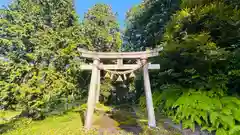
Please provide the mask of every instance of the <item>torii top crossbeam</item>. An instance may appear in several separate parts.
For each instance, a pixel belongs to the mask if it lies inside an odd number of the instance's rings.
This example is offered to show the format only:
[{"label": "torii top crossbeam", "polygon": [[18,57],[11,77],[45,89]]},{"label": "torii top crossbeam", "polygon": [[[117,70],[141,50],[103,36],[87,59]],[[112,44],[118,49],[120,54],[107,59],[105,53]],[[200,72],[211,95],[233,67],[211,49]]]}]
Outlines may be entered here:
[{"label": "torii top crossbeam", "polygon": [[94,52],[82,49],[78,49],[78,50],[81,54],[81,57],[90,58],[108,59],[135,59],[148,58],[158,56],[160,51],[162,51],[163,48],[159,48],[152,50],[148,51],[132,52]]}]

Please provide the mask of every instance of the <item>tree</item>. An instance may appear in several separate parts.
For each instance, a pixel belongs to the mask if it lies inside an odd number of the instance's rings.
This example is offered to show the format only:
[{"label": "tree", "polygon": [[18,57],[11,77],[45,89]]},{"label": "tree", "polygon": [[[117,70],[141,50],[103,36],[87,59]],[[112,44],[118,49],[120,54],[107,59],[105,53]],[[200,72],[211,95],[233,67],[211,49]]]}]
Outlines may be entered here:
[{"label": "tree", "polygon": [[[171,17],[164,27],[162,37],[158,37],[150,36],[154,38],[149,41],[144,39],[140,40],[141,34],[126,35],[130,43],[135,43],[143,48],[147,45],[152,45],[149,47],[159,46],[163,46],[164,49],[159,58],[154,61],[160,63],[162,68],[160,73],[151,74],[152,79],[152,83],[155,90],[154,96],[155,108],[161,108],[163,112],[177,122],[182,122],[184,128],[190,128],[194,130],[196,125],[203,127],[210,132],[215,131],[217,135],[224,134],[235,134],[238,129],[239,115],[239,90],[239,75],[240,63],[239,50],[240,37],[239,33],[240,27],[239,23],[240,17],[239,3],[234,0],[199,0],[195,1],[191,0],[182,0],[178,9]],[[135,27],[134,32],[146,31],[146,35],[151,35],[149,27]],[[137,19],[133,17],[127,31],[131,31],[133,27],[132,22],[136,24],[141,23],[141,19]],[[141,10],[137,10],[139,16],[143,16],[148,12],[141,12]],[[166,3],[161,6],[166,8],[169,6]],[[158,29],[155,33],[161,33],[162,31]],[[144,1],[145,2],[154,2],[154,0]],[[151,13],[152,14],[159,12],[159,10]],[[140,45],[143,40],[144,45]]]},{"label": "tree", "polygon": [[3,58],[0,63],[1,72],[0,73],[1,106],[6,109],[22,109],[28,112],[30,116],[37,118],[43,117],[43,112],[50,111],[54,104],[59,102],[61,98],[65,98],[73,94],[79,93],[78,74],[80,72],[78,68],[79,62],[76,49],[79,46],[84,46],[85,42],[81,28],[82,26],[78,23],[78,19],[72,5],[72,0],[62,0],[58,1],[50,0],[15,0],[8,8],[1,11],[1,16],[0,25],[2,26],[0,30],[0,41],[1,45],[0,50],[0,54]]},{"label": "tree", "polygon": [[[120,51],[120,50],[122,43],[121,33],[120,30],[119,25],[116,18],[116,14],[114,14],[110,6],[105,4],[97,4],[90,8],[86,14],[85,15],[83,21],[84,30],[84,34],[88,42],[89,48],[87,49],[100,52],[113,52]],[[111,97],[111,86],[113,86],[111,80],[106,79],[108,80],[102,80],[104,81],[101,86],[101,94],[103,97],[105,103],[110,100],[109,99],[110,95]],[[114,62],[112,61],[106,61],[107,63],[110,62]]]},{"label": "tree", "polygon": [[128,43],[126,43],[125,47],[129,47],[135,50],[144,50],[145,47],[149,47],[153,48],[160,43],[161,42],[159,42],[163,35],[164,29],[166,24],[170,19],[171,15],[174,14],[179,7],[179,0],[145,0],[140,4],[135,6],[129,10],[126,17],[127,29],[126,27],[124,39]]},{"label": "tree", "polygon": [[92,47],[89,49],[93,49],[96,51],[118,51],[121,46],[122,42],[121,35],[119,28],[119,24],[117,22],[115,14],[112,11],[111,7],[105,4],[96,4],[85,14],[83,22],[84,26],[84,33],[87,39],[88,39],[88,44]]}]

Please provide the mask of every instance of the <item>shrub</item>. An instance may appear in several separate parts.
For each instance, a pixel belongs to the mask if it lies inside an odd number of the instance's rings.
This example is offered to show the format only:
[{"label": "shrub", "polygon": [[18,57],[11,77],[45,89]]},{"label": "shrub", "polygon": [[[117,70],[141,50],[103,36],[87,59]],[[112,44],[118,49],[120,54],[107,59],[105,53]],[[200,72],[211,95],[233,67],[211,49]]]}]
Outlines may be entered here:
[{"label": "shrub", "polygon": [[182,123],[184,128],[190,128],[194,131],[196,126],[200,126],[202,130],[207,130],[211,132],[216,132],[217,135],[232,135],[239,134],[240,120],[240,101],[237,97],[217,94],[212,90],[206,91],[208,90],[203,90],[185,89],[180,87],[174,86],[167,86],[159,96],[159,92],[156,92],[157,98],[153,98],[154,102],[155,108],[161,108],[164,113],[169,116],[177,123]]}]

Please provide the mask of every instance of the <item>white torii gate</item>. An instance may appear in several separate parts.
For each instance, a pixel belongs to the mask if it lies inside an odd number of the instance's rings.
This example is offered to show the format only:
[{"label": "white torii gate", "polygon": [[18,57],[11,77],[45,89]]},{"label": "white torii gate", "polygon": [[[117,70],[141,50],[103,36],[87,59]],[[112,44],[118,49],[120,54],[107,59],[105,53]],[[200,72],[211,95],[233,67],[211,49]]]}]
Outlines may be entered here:
[{"label": "white torii gate", "polygon": [[[87,107],[87,111],[85,121],[85,127],[86,129],[90,129],[92,124],[92,119],[94,111],[95,105],[99,101],[100,91],[100,70],[132,70],[141,67],[143,68],[144,86],[145,94],[146,98],[146,102],[148,114],[148,123],[149,127],[156,127],[156,123],[153,104],[152,97],[152,95],[148,70],[151,69],[160,69],[160,64],[150,64],[147,60],[148,58],[158,56],[160,51],[163,49],[161,48],[160,48],[148,51],[136,52],[93,52],[81,49],[78,49],[81,55],[80,54],[81,57],[93,59],[93,64],[85,65],[81,65],[81,69],[84,70],[92,70],[92,72],[89,90],[88,96]],[[123,59],[137,60],[139,62],[136,64],[123,64]],[[105,60],[113,60],[113,59],[117,60],[117,64],[104,64],[100,61],[104,59]],[[141,66],[138,65],[141,64]]]}]

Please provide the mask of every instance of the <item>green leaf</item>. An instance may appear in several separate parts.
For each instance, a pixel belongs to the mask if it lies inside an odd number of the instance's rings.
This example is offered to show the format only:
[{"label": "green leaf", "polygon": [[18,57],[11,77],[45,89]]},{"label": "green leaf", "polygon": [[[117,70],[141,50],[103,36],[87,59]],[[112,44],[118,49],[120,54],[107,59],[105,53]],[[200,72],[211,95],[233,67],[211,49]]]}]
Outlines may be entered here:
[{"label": "green leaf", "polygon": [[240,126],[238,125],[239,126],[235,126],[229,131],[229,135],[239,135],[240,133]]},{"label": "green leaf", "polygon": [[195,126],[194,122],[193,122],[190,120],[185,120],[182,122],[184,130],[185,128],[189,128],[193,130],[194,132],[195,130]]},{"label": "green leaf", "polygon": [[228,135],[227,131],[221,128],[219,128],[218,130],[217,128],[216,135]]},{"label": "green leaf", "polygon": [[211,112],[209,113],[210,117],[210,120],[211,124],[216,125],[216,123],[220,114],[217,112]]},{"label": "green leaf", "polygon": [[196,75],[192,76],[192,80],[193,79],[200,77],[200,75]]},{"label": "green leaf", "polygon": [[234,119],[235,119],[240,122],[240,109],[238,108],[236,109],[234,109],[233,112]]},{"label": "green leaf", "polygon": [[233,128],[235,124],[235,120],[234,120],[233,116],[230,116],[220,115],[219,119],[223,122],[223,125],[226,130],[228,127]]}]

